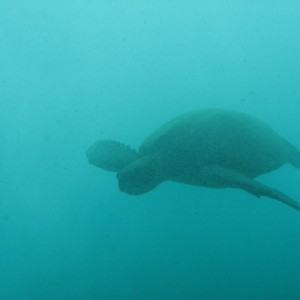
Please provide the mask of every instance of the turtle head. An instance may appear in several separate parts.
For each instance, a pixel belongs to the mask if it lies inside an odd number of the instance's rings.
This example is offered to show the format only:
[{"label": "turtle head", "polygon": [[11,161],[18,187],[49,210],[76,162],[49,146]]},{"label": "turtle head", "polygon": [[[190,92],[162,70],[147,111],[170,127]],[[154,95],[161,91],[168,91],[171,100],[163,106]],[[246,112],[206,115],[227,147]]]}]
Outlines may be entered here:
[{"label": "turtle head", "polygon": [[137,160],[123,169],[117,174],[119,189],[123,192],[134,195],[137,195],[145,193],[153,189],[162,182],[167,179],[164,169],[162,165],[158,160],[151,157],[146,156]]},{"label": "turtle head", "polygon": [[118,172],[128,165],[130,164],[139,158],[138,152],[126,145],[115,141],[109,140],[99,140],[90,146],[86,153],[89,163],[98,167],[104,169],[108,171]]}]

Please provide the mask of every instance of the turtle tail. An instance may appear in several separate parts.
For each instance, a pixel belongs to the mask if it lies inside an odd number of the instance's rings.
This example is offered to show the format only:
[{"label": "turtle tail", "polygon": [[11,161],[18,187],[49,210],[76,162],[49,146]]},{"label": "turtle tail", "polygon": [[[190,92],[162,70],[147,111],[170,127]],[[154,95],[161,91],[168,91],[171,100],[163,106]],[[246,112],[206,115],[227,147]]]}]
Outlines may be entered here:
[{"label": "turtle tail", "polygon": [[86,153],[87,157],[89,163],[105,170],[114,172],[118,172],[139,158],[138,152],[129,146],[116,141],[110,140],[98,140],[93,144],[89,147]]},{"label": "turtle tail", "polygon": [[292,146],[291,147],[291,151],[292,149],[289,161],[293,166],[300,169],[300,152],[296,147]]}]

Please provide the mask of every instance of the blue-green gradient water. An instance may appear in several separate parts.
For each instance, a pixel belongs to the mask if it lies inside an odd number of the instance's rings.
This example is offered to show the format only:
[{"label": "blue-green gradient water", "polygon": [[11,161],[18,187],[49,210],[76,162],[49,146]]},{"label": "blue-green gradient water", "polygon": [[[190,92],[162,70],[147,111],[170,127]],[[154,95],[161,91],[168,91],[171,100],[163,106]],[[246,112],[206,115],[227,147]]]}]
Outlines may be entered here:
[{"label": "blue-green gradient water", "polygon": [[[0,300],[132,300],[242,300],[300,300],[300,212],[269,198],[256,198],[240,190],[229,189],[217,190],[166,182],[147,194],[135,197],[119,192],[115,175],[93,167],[86,162],[85,150],[98,138],[112,138],[136,147],[156,128],[173,117],[194,109],[218,107],[246,112],[267,122],[281,135],[300,149],[300,34],[300,1],[146,1],[80,0],[66,1],[0,0]],[[259,180],[279,189],[300,202],[300,170],[288,165],[272,173],[261,176]]]}]

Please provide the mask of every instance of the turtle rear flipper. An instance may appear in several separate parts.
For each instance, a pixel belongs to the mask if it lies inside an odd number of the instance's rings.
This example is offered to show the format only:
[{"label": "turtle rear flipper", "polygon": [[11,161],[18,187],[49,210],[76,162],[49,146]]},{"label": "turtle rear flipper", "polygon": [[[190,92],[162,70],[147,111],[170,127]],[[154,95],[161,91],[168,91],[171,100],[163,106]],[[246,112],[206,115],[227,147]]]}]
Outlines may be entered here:
[{"label": "turtle rear flipper", "polygon": [[[227,187],[243,189],[249,193],[254,195],[258,197],[265,196],[282,202],[300,211],[300,204],[283,193],[273,188],[267,186],[253,179],[234,170],[225,168],[221,166],[217,165],[209,165],[202,168],[199,173],[197,177],[198,184],[204,186],[222,188]],[[195,184],[197,183],[195,180]]]},{"label": "turtle rear flipper", "polygon": [[105,170],[114,172],[118,172],[139,158],[137,151],[133,149],[129,146],[116,141],[110,140],[99,140],[92,145],[87,151],[86,153],[89,163]]}]

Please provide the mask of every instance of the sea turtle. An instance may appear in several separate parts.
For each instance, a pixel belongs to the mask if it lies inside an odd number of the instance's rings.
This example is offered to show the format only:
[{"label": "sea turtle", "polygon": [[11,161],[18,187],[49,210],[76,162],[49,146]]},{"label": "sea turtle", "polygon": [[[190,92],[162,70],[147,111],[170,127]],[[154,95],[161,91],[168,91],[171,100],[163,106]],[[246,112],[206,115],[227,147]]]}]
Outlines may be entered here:
[{"label": "sea turtle", "polygon": [[279,191],[257,181],[253,178],[276,169],[287,163],[289,163],[300,169],[300,151],[276,133],[267,125],[254,117],[242,113],[221,109],[206,109],[194,111],[178,116],[159,128],[144,141],[137,152],[128,146],[112,140],[100,140],[93,144],[87,151],[87,156],[89,163],[106,170],[116,172],[120,190],[129,194],[142,194],[151,190],[164,181],[169,180],[193,185],[217,188],[237,188],[242,189],[258,197],[265,196],[278,200],[300,211],[300,204]]}]

